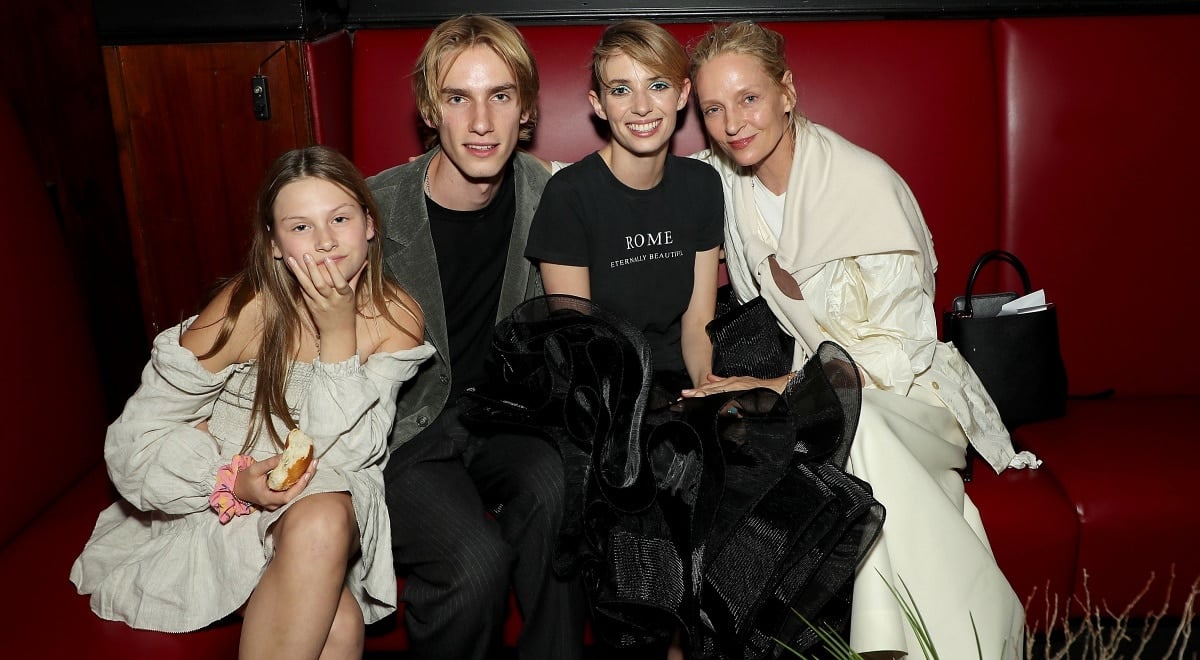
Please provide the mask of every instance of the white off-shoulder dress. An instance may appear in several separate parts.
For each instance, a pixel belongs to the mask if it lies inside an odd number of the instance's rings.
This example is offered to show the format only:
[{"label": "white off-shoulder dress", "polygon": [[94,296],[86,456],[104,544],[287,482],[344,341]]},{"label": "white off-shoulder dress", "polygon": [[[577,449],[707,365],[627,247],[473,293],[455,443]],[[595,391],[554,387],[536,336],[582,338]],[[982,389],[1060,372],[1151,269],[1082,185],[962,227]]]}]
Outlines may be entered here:
[{"label": "white off-shoulder dress", "polygon": [[[80,594],[91,594],[90,607],[102,618],[123,621],[134,627],[169,632],[183,632],[201,628],[234,612],[246,602],[273,555],[272,525],[289,507],[237,517],[223,526],[209,504],[218,468],[230,462],[245,440],[256,383],[254,361],[234,364],[213,375],[178,340],[193,318],[157,336],[140,387],[108,430],[104,451],[110,477],[123,498],[101,513],[91,537],[69,573]],[[408,350],[373,355],[362,364],[357,356],[336,364],[293,362],[287,383],[286,400],[301,429],[313,438],[319,467],[300,497],[327,492],[349,492],[359,527],[361,552],[349,566],[346,583],[370,624],[395,610],[397,597],[382,476],[398,389],[434,351],[428,343]],[[256,460],[267,459],[280,451],[263,437],[251,453]],[[208,433],[195,427],[207,419]],[[288,429],[274,419],[282,437]]]}]

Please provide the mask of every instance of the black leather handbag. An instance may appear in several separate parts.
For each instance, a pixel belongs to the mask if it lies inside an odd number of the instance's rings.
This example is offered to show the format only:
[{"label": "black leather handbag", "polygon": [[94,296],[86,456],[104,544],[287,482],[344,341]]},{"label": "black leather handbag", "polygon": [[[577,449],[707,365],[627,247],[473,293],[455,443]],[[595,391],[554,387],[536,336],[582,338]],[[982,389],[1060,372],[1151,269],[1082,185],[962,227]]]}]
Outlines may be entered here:
[{"label": "black leather handbag", "polygon": [[1023,424],[1060,417],[1066,413],[1067,378],[1060,350],[1057,311],[1053,303],[1021,313],[998,315],[1003,305],[1019,297],[1015,291],[977,295],[974,291],[976,278],[984,265],[993,260],[1005,261],[1017,270],[1027,295],[1033,291],[1027,269],[1015,255],[1002,249],[985,252],[977,261],[967,282],[965,295],[953,299],[953,309],[943,316],[944,339],[954,344],[977,374],[996,404],[1006,427],[1011,430]]}]

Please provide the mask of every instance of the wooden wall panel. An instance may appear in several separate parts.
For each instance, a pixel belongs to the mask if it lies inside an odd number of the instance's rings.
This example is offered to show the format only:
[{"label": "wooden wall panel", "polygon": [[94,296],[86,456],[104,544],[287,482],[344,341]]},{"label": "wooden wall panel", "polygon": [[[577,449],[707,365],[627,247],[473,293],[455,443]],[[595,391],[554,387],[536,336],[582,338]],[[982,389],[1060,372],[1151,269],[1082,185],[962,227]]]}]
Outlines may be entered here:
[{"label": "wooden wall panel", "polygon": [[[218,279],[232,275],[242,264],[248,244],[250,214],[254,195],[269,163],[284,150],[311,143],[311,132],[300,42],[264,42],[106,46],[105,58],[133,244],[147,333],[151,335],[195,312]],[[270,86],[271,118],[265,121],[254,118],[251,100],[251,77],[261,69]]]}]

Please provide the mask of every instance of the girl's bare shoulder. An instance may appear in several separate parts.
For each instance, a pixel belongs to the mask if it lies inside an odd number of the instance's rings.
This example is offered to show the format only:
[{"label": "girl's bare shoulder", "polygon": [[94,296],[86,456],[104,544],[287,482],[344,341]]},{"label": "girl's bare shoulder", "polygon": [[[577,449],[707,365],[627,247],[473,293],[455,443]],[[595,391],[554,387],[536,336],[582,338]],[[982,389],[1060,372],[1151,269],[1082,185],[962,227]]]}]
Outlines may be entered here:
[{"label": "girl's bare shoulder", "polygon": [[[210,300],[181,337],[181,344],[196,355],[206,370],[215,373],[232,364],[246,361],[255,355],[262,322],[262,305],[256,296],[241,307],[235,319],[230,320],[230,304],[232,300],[232,285],[226,285]],[[217,345],[224,331],[228,333],[224,342]]]}]

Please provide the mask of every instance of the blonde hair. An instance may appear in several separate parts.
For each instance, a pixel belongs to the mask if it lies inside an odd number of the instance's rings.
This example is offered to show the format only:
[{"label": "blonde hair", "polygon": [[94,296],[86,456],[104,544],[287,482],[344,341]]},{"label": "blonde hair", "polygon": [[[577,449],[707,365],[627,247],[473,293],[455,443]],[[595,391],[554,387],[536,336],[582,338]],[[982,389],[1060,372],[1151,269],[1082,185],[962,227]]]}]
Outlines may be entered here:
[{"label": "blonde hair", "polygon": [[[537,120],[537,102],[540,84],[536,64],[523,36],[508,22],[487,15],[463,15],[446,21],[437,26],[426,41],[412,74],[412,84],[418,110],[423,119],[437,127],[442,121],[439,102],[441,84],[450,67],[465,50],[480,45],[488,47],[504,62],[516,79],[518,101],[522,112],[528,118],[521,124],[519,139],[530,140]],[[436,132],[426,132],[425,142],[427,149],[437,142]]]},{"label": "blonde hair", "polygon": [[747,20],[721,25],[716,25],[693,45],[691,51],[691,74],[693,81],[701,68],[710,61],[723,54],[732,53],[747,55],[756,59],[765,73],[792,102],[790,117],[793,138],[806,120],[797,108],[794,89],[784,84],[783,78],[791,70],[786,60],[786,50],[784,37],[780,33]]},{"label": "blonde hair", "polygon": [[598,94],[609,84],[603,78],[603,66],[608,59],[623,53],[640,64],[670,81],[673,86],[680,88],[689,76],[689,61],[686,51],[674,36],[657,24],[645,20],[631,19],[619,22],[608,27],[592,51],[592,89]]},{"label": "blonde hair", "polygon": [[[250,422],[242,454],[253,448],[264,427],[277,446],[282,447],[283,442],[270,419],[278,416],[290,429],[297,426],[285,399],[285,385],[291,362],[296,351],[304,304],[300,287],[295,277],[281,260],[274,257],[271,240],[275,222],[273,208],[280,191],[287,185],[303,178],[318,178],[337,185],[348,193],[359,203],[369,223],[380,217],[376,202],[362,175],[352,163],[336,150],[318,145],[289,151],[279,156],[269,169],[260,188],[252,220],[252,244],[245,267],[238,274],[221,284],[218,290],[230,288],[228,309],[212,348],[199,359],[217,354],[227,343],[245,305],[258,299],[262,308],[261,339],[256,357],[257,381]],[[388,307],[391,302],[416,320],[417,315],[399,298],[400,286],[383,269],[381,240],[368,241],[366,269],[355,292],[360,311],[368,306],[402,332],[419,341],[392,316]]]}]

